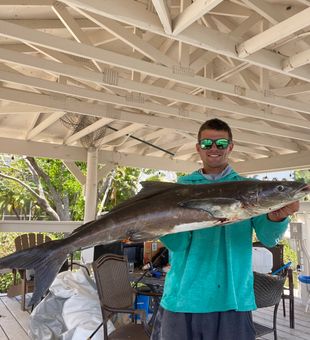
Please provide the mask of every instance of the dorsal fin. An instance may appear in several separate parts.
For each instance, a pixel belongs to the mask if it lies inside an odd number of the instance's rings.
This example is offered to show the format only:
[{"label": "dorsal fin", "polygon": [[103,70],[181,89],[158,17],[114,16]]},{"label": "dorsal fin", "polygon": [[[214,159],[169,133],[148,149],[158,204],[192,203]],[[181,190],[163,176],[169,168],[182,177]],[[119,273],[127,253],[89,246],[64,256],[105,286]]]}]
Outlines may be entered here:
[{"label": "dorsal fin", "polygon": [[175,188],[178,186],[183,186],[180,184],[170,182],[148,181],[144,181],[139,183],[142,185],[142,188],[136,195],[129,199],[121,203],[112,209],[110,212],[114,212],[125,207],[129,206],[138,201],[144,199],[152,197],[162,192],[170,189]]}]

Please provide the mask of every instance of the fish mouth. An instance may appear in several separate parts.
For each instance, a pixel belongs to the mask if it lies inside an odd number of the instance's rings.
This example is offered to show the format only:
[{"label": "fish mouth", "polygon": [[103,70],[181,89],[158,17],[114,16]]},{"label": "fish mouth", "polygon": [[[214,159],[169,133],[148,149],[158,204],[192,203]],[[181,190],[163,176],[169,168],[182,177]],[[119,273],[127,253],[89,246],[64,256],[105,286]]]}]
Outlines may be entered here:
[{"label": "fish mouth", "polygon": [[302,184],[302,186],[298,189],[297,189],[296,193],[306,193],[304,192],[308,193],[306,192],[310,193],[310,184]]}]

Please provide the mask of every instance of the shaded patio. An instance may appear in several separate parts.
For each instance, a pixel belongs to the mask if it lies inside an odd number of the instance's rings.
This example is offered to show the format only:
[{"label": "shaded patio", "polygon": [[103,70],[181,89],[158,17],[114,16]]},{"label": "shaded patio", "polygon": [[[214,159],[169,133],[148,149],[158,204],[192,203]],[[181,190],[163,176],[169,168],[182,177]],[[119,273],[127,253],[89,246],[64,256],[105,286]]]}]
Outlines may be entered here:
[{"label": "shaded patio", "polygon": [[[0,299],[0,339],[7,340],[25,340],[30,339],[27,334],[28,327],[29,313],[21,311],[19,303],[16,298],[9,298],[3,295]],[[277,324],[278,328],[278,340],[290,340],[301,339],[308,340],[310,337],[310,313],[305,313],[305,308],[301,303],[300,299],[296,298],[295,303],[295,329],[290,329],[288,315],[287,317],[283,317],[282,305],[280,304],[278,315],[278,320]],[[272,309],[268,308],[264,308],[254,312],[254,320],[262,324],[269,325],[272,318]],[[273,340],[273,334],[269,334],[259,339]]]}]

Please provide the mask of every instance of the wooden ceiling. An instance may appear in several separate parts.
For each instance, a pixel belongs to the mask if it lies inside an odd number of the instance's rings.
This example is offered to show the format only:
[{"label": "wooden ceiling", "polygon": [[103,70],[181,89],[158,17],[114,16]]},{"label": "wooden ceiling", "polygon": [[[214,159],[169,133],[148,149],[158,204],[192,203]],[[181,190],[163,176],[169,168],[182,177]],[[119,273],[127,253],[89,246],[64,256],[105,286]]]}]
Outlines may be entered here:
[{"label": "wooden ceiling", "polygon": [[310,169],[310,0],[285,1],[281,0],[195,0],[66,0],[62,1],[40,0],[0,0],[0,152],[59,158],[70,164],[77,160],[86,160],[88,148],[99,148],[99,163],[111,166],[116,164],[187,172],[199,167],[199,159],[195,149],[197,131],[203,121],[215,117],[223,119],[232,126],[235,144],[231,159],[234,168],[242,173],[253,173],[289,169]]}]

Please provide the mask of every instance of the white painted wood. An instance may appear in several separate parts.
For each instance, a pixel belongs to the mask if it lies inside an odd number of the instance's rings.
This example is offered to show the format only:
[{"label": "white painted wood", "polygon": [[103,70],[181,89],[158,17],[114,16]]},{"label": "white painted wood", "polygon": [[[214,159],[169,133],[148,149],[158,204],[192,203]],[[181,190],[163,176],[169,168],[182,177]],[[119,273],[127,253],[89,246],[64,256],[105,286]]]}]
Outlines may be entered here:
[{"label": "white painted wood", "polygon": [[143,125],[142,124],[138,124],[134,123],[136,124],[131,124],[126,127],[123,128],[118,131],[111,133],[105,136],[101,139],[100,138],[99,144],[103,145],[104,144],[108,144],[112,141],[123,136],[126,138],[126,135],[129,134],[129,135],[134,132],[143,127]]},{"label": "white painted wood", "polygon": [[248,56],[259,50],[304,28],[309,26],[310,8],[308,8],[289,18],[257,35],[237,45],[236,48],[239,57],[243,58]]},{"label": "white painted wood", "polygon": [[173,35],[177,35],[197,20],[202,16],[211,10],[224,0],[197,0],[194,2],[189,6],[185,8],[183,12],[178,15],[173,21]]},{"label": "white painted wood", "polygon": [[[129,89],[148,94],[176,100],[186,102],[190,104],[217,109],[226,112],[231,112],[277,122],[283,122],[294,126],[307,127],[307,123],[294,118],[285,117],[274,114],[271,115],[261,110],[256,110],[252,108],[237,105],[233,105],[217,100],[185,94],[172,90],[164,89],[150,85],[140,83],[123,79],[119,79],[118,86],[125,89]],[[20,75],[11,74],[4,71],[0,71],[0,79],[4,79],[7,81],[23,83],[45,90],[52,91],[59,93],[65,93],[71,96],[81,96],[85,98],[89,98],[115,104],[119,104],[149,111],[169,114],[178,115],[179,111],[175,109],[169,109],[165,108],[161,105],[133,101],[129,101],[119,96],[114,96],[103,93],[94,92],[94,91],[66,85],[54,83],[45,80],[28,78]],[[296,104],[292,101],[282,99],[278,98],[277,101],[278,104],[287,108],[288,101],[294,107],[301,107],[305,110],[309,111],[308,105],[301,103]],[[13,101],[23,101],[28,104],[39,103],[35,99],[34,95],[26,99],[22,96],[15,96],[15,100],[11,99]],[[9,95],[9,91],[4,89],[0,95],[4,99],[6,99],[5,94]],[[199,116],[204,117],[201,115],[192,113],[191,116],[195,119],[199,119]],[[251,90],[245,90],[245,93],[249,93]],[[56,109],[59,105],[51,106]],[[243,92],[242,88],[239,88],[240,93]],[[256,95],[255,90],[252,95]]]},{"label": "white painted wood", "polygon": [[66,139],[65,138],[64,143],[69,145],[83,137],[103,127],[113,121],[113,119],[103,118],[101,118],[101,119],[79,131],[75,133]]},{"label": "white painted wood", "polygon": [[[84,219],[84,223],[94,220],[96,218],[97,202],[97,189],[98,185],[97,181],[98,159],[98,149],[93,147],[87,150],[87,170],[85,192],[85,200]],[[92,247],[81,251],[81,255],[83,263],[92,263],[94,259],[94,248]]]},{"label": "white painted wood", "polygon": [[302,84],[304,85],[286,86],[288,87],[279,88],[271,90],[271,92],[278,96],[288,96],[293,95],[310,92],[310,84]]},{"label": "white painted wood", "polygon": [[20,232],[24,233],[29,232],[71,232],[78,227],[84,223],[81,221],[75,221],[77,222],[69,221],[25,221],[17,220],[19,221],[13,220],[2,220],[0,223],[0,232]]},{"label": "white painted wood", "polygon": [[[158,65],[151,64],[147,62],[124,56],[104,50],[69,41],[65,42],[64,39],[53,37],[53,47],[60,46],[64,46],[60,49],[65,50],[85,56],[87,55],[92,59],[99,61],[126,68],[130,68],[139,72],[143,72],[192,86],[198,86],[205,89],[215,91],[245,99],[286,108],[303,112],[310,112],[309,108],[306,104],[286,99],[273,97],[268,93],[261,93],[257,91],[249,90],[242,87],[229,84],[197,76],[184,75],[179,73],[174,69],[169,68]],[[15,57],[16,61],[23,64],[27,61],[29,66],[30,62],[34,67],[38,67],[38,62],[28,56],[21,58],[18,54],[0,49],[0,59],[13,62]],[[47,45],[47,41],[52,38],[43,33],[34,31],[29,33],[31,41],[36,40],[42,44]],[[46,61],[40,60],[41,64],[59,69],[59,65]],[[18,31],[20,36],[25,34],[22,29],[15,25],[12,31]],[[81,70],[76,75],[77,77],[86,73]],[[96,55],[90,56],[90,51],[94,51]],[[64,67],[61,73],[65,73]],[[81,53],[82,49],[86,52]],[[140,86],[142,90],[144,86]],[[118,79],[119,83],[122,80]]]},{"label": "white painted wood", "polygon": [[96,215],[97,197],[97,179],[98,157],[98,150],[92,147],[87,150],[87,172],[86,179],[85,198],[85,202],[84,221],[85,223],[94,219]]},{"label": "white painted wood", "polygon": [[239,163],[232,164],[235,170],[241,173],[256,174],[264,172],[268,169],[268,171],[282,171],[291,169],[291,164],[294,164],[295,169],[310,169],[310,151],[303,151],[301,152],[293,153],[285,155],[281,155],[263,159],[253,160],[246,162],[237,164]]},{"label": "white painted wood", "polygon": [[69,161],[63,161],[64,164],[76,179],[82,186],[86,184],[86,177],[81,171],[77,165],[76,166],[75,162]]},{"label": "white painted wood", "polygon": [[305,65],[310,63],[310,49],[308,49],[304,51],[296,54],[290,57],[285,59],[283,62],[283,69],[286,71],[290,71],[301,66]]},{"label": "white painted wood", "polygon": [[59,120],[63,115],[64,117],[65,112],[57,112],[52,114],[42,122],[35,127],[30,131],[27,133],[26,138],[28,140],[29,140],[36,136],[41,132],[51,125],[55,122]]},{"label": "white painted wood", "polygon": [[[103,2],[96,0],[64,0],[64,2],[111,18],[120,20],[128,24],[131,24],[158,34],[166,36],[166,35],[157,17],[145,9],[143,5],[129,0],[107,0]],[[235,46],[238,42],[227,34],[212,30],[195,23],[190,26],[187,30],[175,36],[176,40],[190,44],[217,53],[232,57],[238,57],[235,51]],[[251,64],[266,68],[277,72],[284,73],[281,66],[282,58],[275,53],[265,50],[261,50],[254,55],[250,55],[247,59]],[[301,69],[292,71],[290,76],[305,80],[310,79],[310,71],[302,67]],[[207,35],[208,39],[204,39]]]},{"label": "white painted wood", "polygon": [[151,45],[144,41],[136,35],[132,33],[117,22],[107,18],[105,18],[90,12],[79,10],[79,12],[109,32],[113,35],[138,51],[152,60],[168,66],[171,66],[175,64],[175,61],[167,56],[163,53],[156,49]]},{"label": "white painted wood", "polygon": [[[123,112],[120,110],[107,110],[105,106],[94,104],[83,103],[72,98],[69,99],[57,97],[56,99],[52,98],[49,98],[45,95],[31,94],[31,97],[21,91],[3,89],[0,93],[0,98],[9,98],[13,101],[22,100],[31,103],[40,102],[40,106],[46,102],[52,108],[65,110],[71,112],[78,112],[84,114],[99,116],[103,116],[105,115],[110,118],[149,125],[152,125],[158,127],[169,127],[182,129],[186,131],[195,132],[198,130],[199,126],[196,122],[186,121],[181,119],[179,120],[175,118],[161,118],[153,116]],[[253,137],[247,138],[252,144],[257,143],[260,145],[283,148],[290,150],[298,150],[294,144],[283,140],[278,140],[267,136],[262,138],[257,136],[258,137]],[[277,129],[269,130],[264,125],[261,132],[280,135],[297,139],[306,140],[309,138],[309,134],[295,133],[285,130]],[[244,129],[257,131],[258,128],[251,124],[230,120],[230,124],[238,124]],[[245,135],[246,134],[238,134],[237,141],[240,137],[242,140]],[[228,106],[228,111],[230,111],[231,104],[224,104]],[[153,107],[158,109],[159,105],[153,105]],[[174,111],[176,110],[170,107],[170,111]],[[178,109],[176,115],[180,114]],[[247,108],[248,112],[251,109]],[[181,116],[183,115],[181,111]]]},{"label": "white painted wood", "polygon": [[171,17],[168,6],[167,5],[167,1],[165,0],[152,0],[152,2],[157,12],[159,18],[161,22],[165,32],[168,34],[172,34],[172,22]]}]

